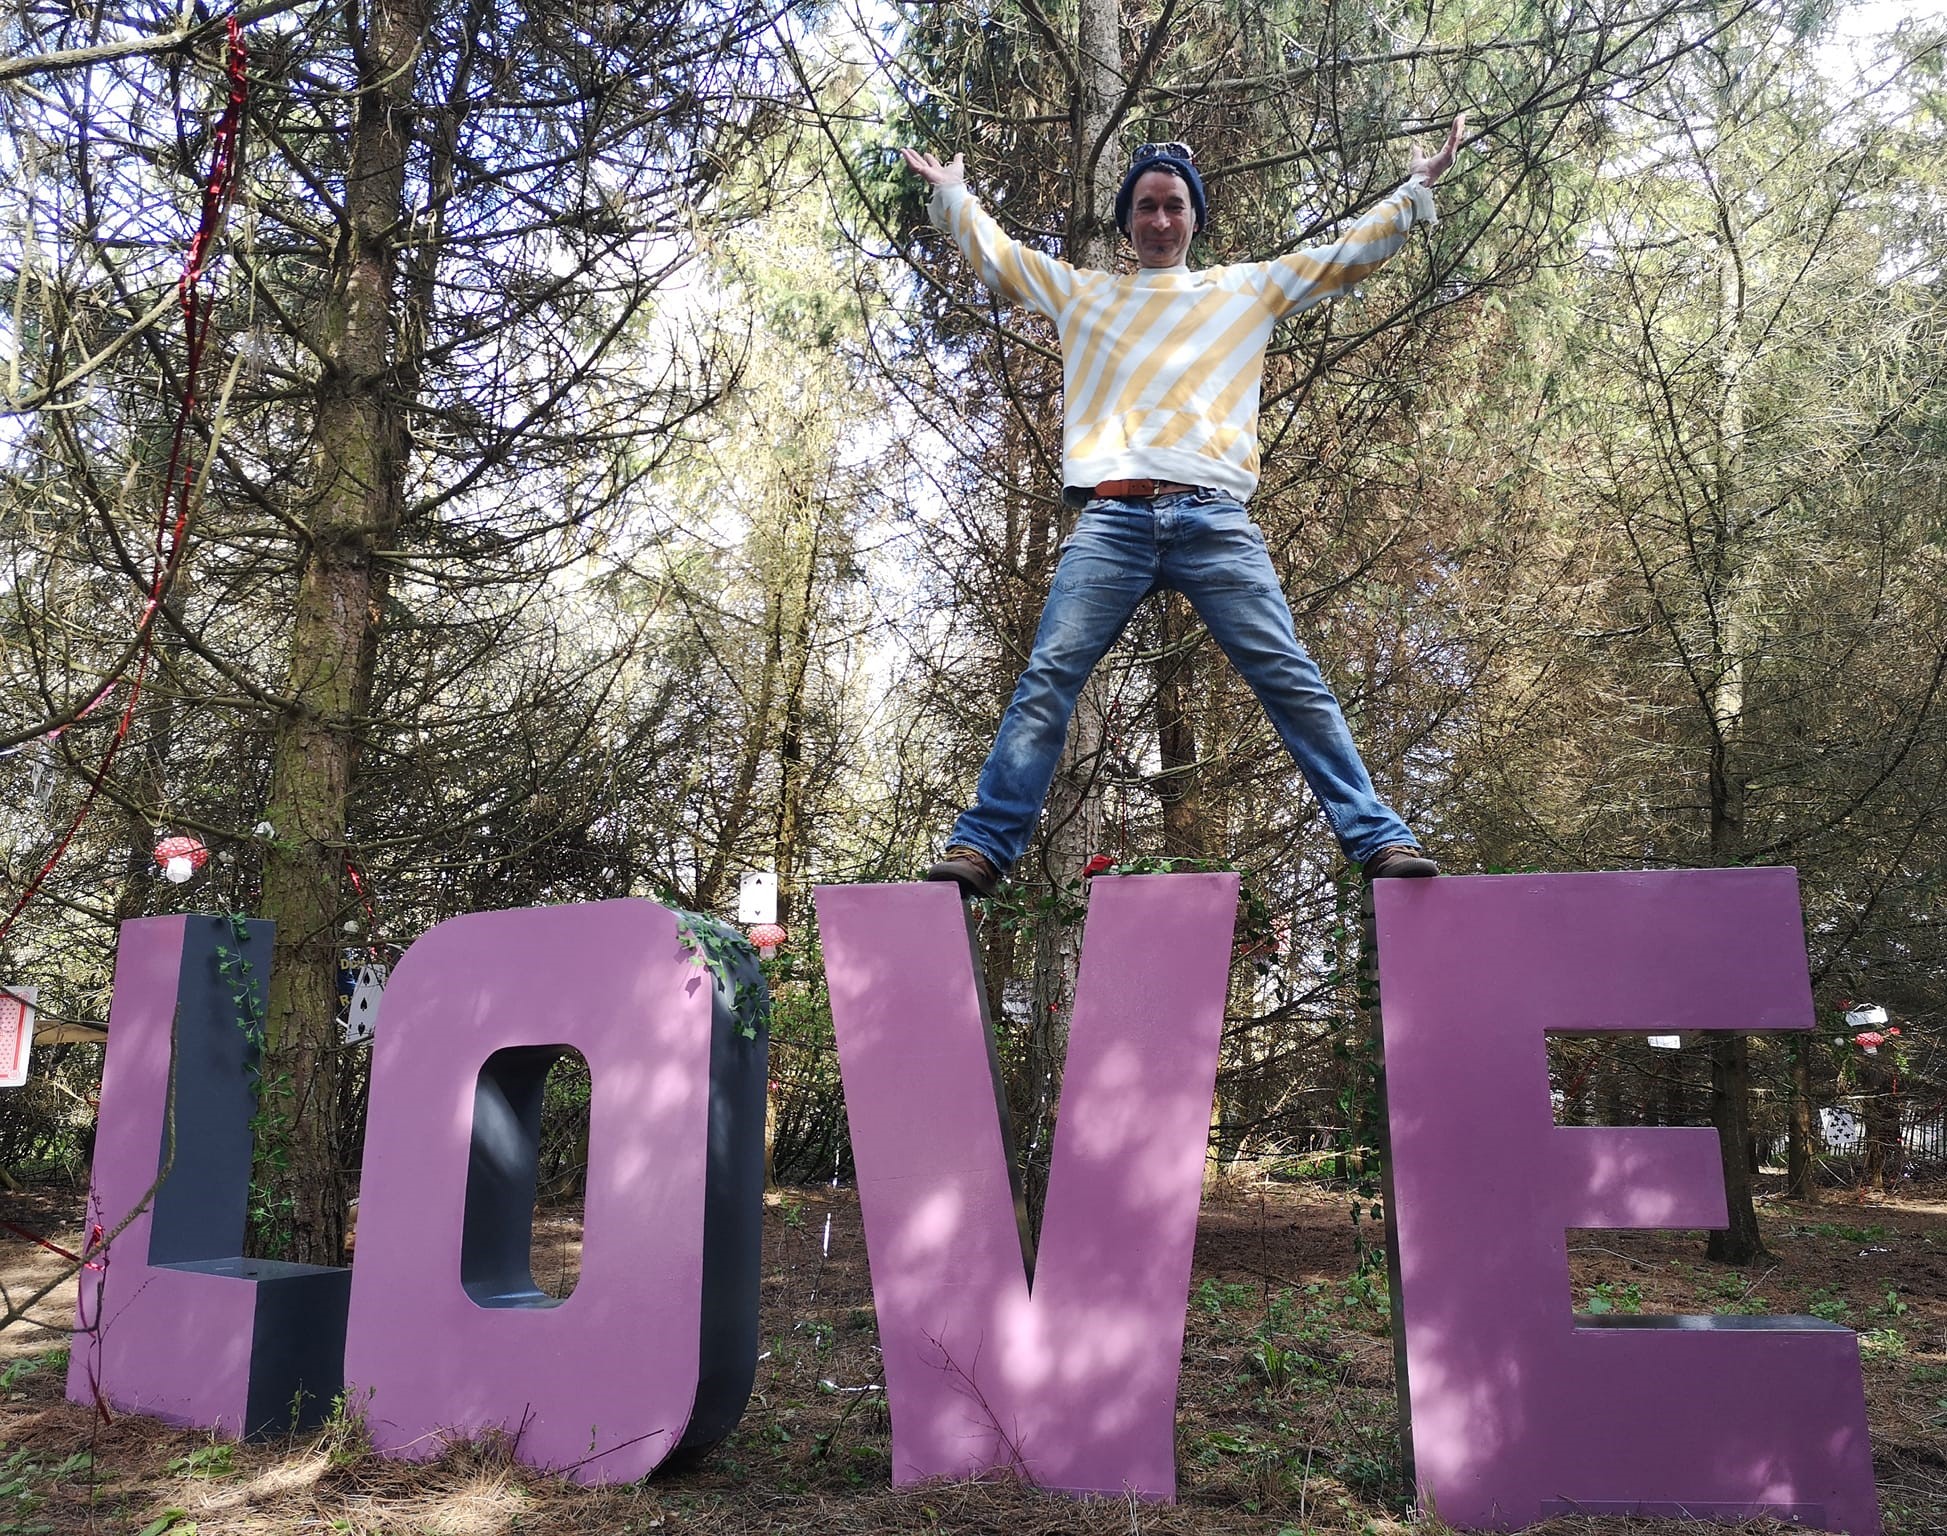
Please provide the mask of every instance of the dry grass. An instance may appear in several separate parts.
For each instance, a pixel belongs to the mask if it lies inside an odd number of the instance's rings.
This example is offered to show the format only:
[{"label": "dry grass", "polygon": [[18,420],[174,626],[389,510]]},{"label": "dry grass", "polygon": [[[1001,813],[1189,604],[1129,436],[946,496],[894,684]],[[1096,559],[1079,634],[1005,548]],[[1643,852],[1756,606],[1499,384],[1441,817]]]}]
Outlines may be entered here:
[{"label": "dry grass", "polygon": [[[1233,1186],[1208,1202],[1202,1218],[1186,1337],[1178,1426],[1180,1502],[1172,1507],[1067,1499],[1004,1483],[889,1488],[889,1428],[879,1382],[870,1288],[856,1203],[848,1192],[782,1191],[767,1204],[762,1357],[752,1404],[732,1438],[696,1467],[619,1489],[580,1490],[518,1466],[499,1439],[457,1445],[431,1464],[388,1463],[365,1452],[354,1423],[272,1444],[237,1446],[129,1417],[104,1426],[64,1399],[50,1335],[19,1325],[1,1334],[0,1536],[31,1531],[269,1536],[316,1532],[457,1536],[758,1533],[1125,1536],[1129,1533],[1387,1533],[1409,1519],[1398,1497],[1391,1354],[1381,1296],[1355,1270],[1347,1199],[1316,1187]],[[1861,1330],[1882,1505],[1889,1536],[1938,1536],[1947,1523],[1947,1188],[1873,1205],[1767,1206],[1764,1225],[1778,1262],[1742,1273],[1704,1265],[1699,1241],[1682,1234],[1574,1233],[1577,1300],[1648,1311],[1813,1310]],[[74,1195],[11,1200],[7,1215],[72,1246]],[[548,1226],[536,1268],[557,1286],[575,1273],[577,1234],[571,1212]],[[9,1236],[0,1247],[0,1277],[14,1294],[59,1262]],[[1669,1523],[1562,1519],[1540,1529],[1555,1536],[1672,1531]]]}]

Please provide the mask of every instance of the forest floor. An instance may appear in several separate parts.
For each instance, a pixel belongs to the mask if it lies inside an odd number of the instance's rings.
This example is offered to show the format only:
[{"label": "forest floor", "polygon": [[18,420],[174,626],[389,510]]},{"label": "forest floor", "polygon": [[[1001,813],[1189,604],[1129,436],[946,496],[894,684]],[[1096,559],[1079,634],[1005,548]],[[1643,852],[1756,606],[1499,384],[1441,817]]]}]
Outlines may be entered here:
[{"label": "forest floor", "polygon": [[[298,1533],[385,1533],[389,1536],[630,1536],[768,1532],[879,1536],[894,1532],[1226,1536],[1443,1531],[1437,1520],[1411,1520],[1399,1493],[1392,1361],[1384,1293],[1355,1262],[1349,1196],[1314,1185],[1228,1185],[1206,1199],[1195,1258],[1177,1420],[1180,1502],[1172,1507],[1067,1499],[1008,1484],[931,1485],[894,1492],[868,1273],[857,1202],[851,1191],[783,1190],[767,1197],[761,1357],[752,1402],[733,1436],[696,1466],[616,1489],[586,1490],[514,1465],[501,1442],[462,1443],[434,1463],[392,1463],[369,1453],[355,1420],[267,1443],[240,1445],[126,1415],[106,1424],[63,1398],[65,1339],[25,1323],[0,1332],[0,1534],[95,1532],[124,1536],[288,1536]],[[1760,1311],[1819,1314],[1859,1330],[1881,1508],[1888,1536],[1937,1536],[1947,1529],[1947,1182],[1931,1182],[1870,1203],[1836,1192],[1816,1206],[1766,1199],[1761,1221],[1775,1261],[1739,1271],[1705,1264],[1698,1234],[1570,1233],[1576,1309],[1650,1313]],[[42,1191],[0,1198],[0,1217],[76,1247],[78,1194]],[[559,1291],[578,1263],[578,1226],[572,1211],[549,1220],[537,1243],[535,1270],[543,1286]],[[59,1258],[10,1235],[0,1236],[0,1281],[14,1299],[62,1271]],[[1684,1523],[1563,1518],[1537,1529],[1555,1536],[1717,1530]],[[72,1315],[72,1281],[51,1293],[41,1313],[57,1322]],[[1757,1521],[1744,1532],[1796,1529]]]}]

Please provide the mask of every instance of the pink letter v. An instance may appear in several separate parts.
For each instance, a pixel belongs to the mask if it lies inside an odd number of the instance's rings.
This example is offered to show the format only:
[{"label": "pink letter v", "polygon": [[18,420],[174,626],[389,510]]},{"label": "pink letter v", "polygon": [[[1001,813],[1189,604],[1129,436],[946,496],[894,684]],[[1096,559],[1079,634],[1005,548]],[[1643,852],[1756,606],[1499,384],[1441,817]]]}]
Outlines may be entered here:
[{"label": "pink letter v", "polygon": [[886,1374],[896,1483],[1010,1473],[1043,1488],[1168,1500],[1174,1497],[1173,1425],[1188,1283],[1224,1010],[1238,883],[1233,874],[1098,878],[1093,884],[1033,1289],[1023,1259],[978,973],[957,888],[947,884],[820,887],[817,902]]}]

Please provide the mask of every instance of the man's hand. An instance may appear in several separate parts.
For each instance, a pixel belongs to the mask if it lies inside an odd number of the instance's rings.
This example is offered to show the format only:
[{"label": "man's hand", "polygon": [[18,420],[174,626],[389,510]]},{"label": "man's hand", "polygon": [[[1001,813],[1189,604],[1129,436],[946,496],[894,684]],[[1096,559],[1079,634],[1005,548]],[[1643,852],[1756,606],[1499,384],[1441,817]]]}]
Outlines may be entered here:
[{"label": "man's hand", "polygon": [[965,183],[964,154],[956,154],[952,161],[944,164],[931,153],[902,148],[900,152],[910,170],[935,188],[942,186]]},{"label": "man's hand", "polygon": [[[1421,156],[1417,143],[1413,146],[1408,169],[1409,178],[1417,177],[1428,186],[1433,185],[1452,165],[1461,141],[1466,119],[1463,112],[1454,119],[1446,140],[1438,152],[1430,156]],[[911,155],[907,151],[910,164]]]}]

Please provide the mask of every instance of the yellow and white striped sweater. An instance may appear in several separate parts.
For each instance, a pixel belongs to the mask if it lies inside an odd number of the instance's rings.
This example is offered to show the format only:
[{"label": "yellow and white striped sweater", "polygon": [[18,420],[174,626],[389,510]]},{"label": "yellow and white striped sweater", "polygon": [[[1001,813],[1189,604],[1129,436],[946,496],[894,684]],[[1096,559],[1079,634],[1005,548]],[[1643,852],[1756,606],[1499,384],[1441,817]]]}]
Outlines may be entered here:
[{"label": "yellow and white striped sweater", "polygon": [[1065,382],[1064,479],[1070,487],[1090,487],[1109,479],[1151,478],[1224,489],[1245,500],[1257,487],[1260,467],[1257,426],[1264,353],[1277,321],[1344,292],[1398,251],[1412,226],[1437,220],[1431,191],[1417,180],[1405,183],[1336,241],[1269,260],[1207,269],[1152,269],[1121,275],[1074,267],[1011,240],[961,182],[939,187],[929,205],[933,222],[952,236],[991,292],[1052,318],[1060,336]]}]

